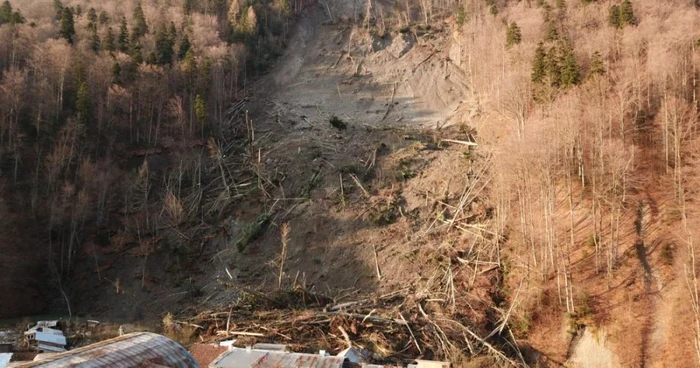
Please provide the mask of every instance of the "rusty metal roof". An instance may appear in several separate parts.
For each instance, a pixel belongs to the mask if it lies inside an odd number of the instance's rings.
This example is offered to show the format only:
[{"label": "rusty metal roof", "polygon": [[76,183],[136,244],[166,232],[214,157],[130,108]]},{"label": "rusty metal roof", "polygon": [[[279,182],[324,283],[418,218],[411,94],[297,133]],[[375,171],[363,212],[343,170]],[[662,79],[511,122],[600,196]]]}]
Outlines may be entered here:
[{"label": "rusty metal roof", "polygon": [[84,347],[51,356],[44,360],[27,364],[22,367],[62,368],[67,367],[93,368],[104,367],[127,368],[151,365],[157,365],[174,368],[198,368],[199,366],[191,355],[179,344],[161,335],[150,333],[132,333]]},{"label": "rusty metal roof", "polygon": [[223,354],[208,366],[211,368],[342,368],[345,358],[334,356],[325,356],[313,354],[290,353],[252,349],[245,349],[235,348]]}]

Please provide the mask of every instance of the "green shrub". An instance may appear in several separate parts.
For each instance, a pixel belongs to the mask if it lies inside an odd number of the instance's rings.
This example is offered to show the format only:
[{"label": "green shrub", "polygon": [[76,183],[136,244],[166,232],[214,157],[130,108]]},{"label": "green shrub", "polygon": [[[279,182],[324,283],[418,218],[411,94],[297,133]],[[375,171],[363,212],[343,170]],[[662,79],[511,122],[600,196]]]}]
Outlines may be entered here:
[{"label": "green shrub", "polygon": [[242,232],[242,236],[241,240],[237,244],[237,249],[242,252],[247,246],[251,242],[259,238],[264,232],[267,227],[271,221],[271,217],[268,213],[264,212],[259,216],[257,220],[243,227]]}]

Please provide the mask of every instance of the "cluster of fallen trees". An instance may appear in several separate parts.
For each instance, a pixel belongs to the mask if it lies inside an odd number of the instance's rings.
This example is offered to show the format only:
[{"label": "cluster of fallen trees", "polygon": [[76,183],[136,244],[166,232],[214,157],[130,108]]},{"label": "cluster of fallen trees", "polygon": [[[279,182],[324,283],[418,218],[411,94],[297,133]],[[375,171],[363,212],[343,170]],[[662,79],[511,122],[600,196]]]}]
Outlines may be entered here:
[{"label": "cluster of fallen trees", "polygon": [[399,363],[418,358],[438,360],[449,360],[457,365],[475,357],[489,360],[491,365],[512,366],[523,366],[521,356],[512,340],[496,334],[485,339],[481,328],[474,326],[456,316],[433,307],[435,303],[428,299],[418,300],[411,298],[408,289],[368,299],[338,303],[329,298],[308,292],[300,287],[267,295],[254,292],[243,292],[239,302],[224,310],[215,311],[211,310],[201,312],[194,317],[178,323],[196,327],[202,342],[215,342],[236,338],[236,346],[250,346],[256,343],[284,343],[296,352],[315,352],[322,350],[336,353],[350,346],[370,352],[375,363]]}]

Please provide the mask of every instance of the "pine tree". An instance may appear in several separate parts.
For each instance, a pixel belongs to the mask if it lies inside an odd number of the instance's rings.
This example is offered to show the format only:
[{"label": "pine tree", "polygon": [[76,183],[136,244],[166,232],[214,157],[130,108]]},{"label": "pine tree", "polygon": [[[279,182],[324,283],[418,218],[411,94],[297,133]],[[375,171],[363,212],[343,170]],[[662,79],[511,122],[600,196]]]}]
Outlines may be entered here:
[{"label": "pine tree", "polygon": [[187,76],[190,81],[197,71],[197,64],[196,59],[194,53],[192,49],[187,51],[187,52],[182,62],[182,69]]},{"label": "pine tree", "polygon": [[158,59],[155,53],[153,51],[149,53],[146,59],[146,64],[151,65],[157,65],[158,63]]},{"label": "pine tree", "polygon": [[0,25],[4,24],[8,24],[12,23],[13,17],[13,13],[11,5],[8,0],[5,0],[0,7]]},{"label": "pine tree", "polygon": [[121,67],[119,63],[115,62],[112,67],[111,71],[112,77],[112,84],[121,85],[122,81],[121,80]]},{"label": "pine tree", "polygon": [[78,57],[74,72],[74,82],[76,86],[80,86],[85,80],[86,82],[86,73],[82,57]]},{"label": "pine tree", "polygon": [[637,23],[632,4],[630,0],[624,0],[620,6],[619,10],[620,14],[619,15],[620,19],[619,22],[622,27],[629,25],[636,25]]},{"label": "pine tree", "polygon": [[194,8],[194,1],[192,0],[184,0],[182,10],[184,15],[189,15],[193,12]]},{"label": "pine tree", "polygon": [[94,52],[98,52],[101,48],[101,42],[99,36],[97,32],[97,27],[94,23],[90,22],[88,25],[89,33],[89,43],[90,47]]},{"label": "pine tree", "polygon": [[172,21],[171,20],[168,32],[168,37],[170,41],[174,44],[177,38],[177,29],[174,22]]},{"label": "pine tree", "polygon": [[563,58],[563,64],[561,68],[561,75],[560,79],[562,87],[566,88],[570,87],[579,83],[580,79],[580,69],[576,60],[575,54],[569,45],[565,44],[564,43],[562,52]]},{"label": "pine tree", "polygon": [[466,12],[464,7],[462,6],[458,6],[456,10],[456,14],[455,16],[456,20],[456,24],[461,28],[465,24],[466,20]]},{"label": "pine tree", "polygon": [[594,75],[604,75],[606,72],[605,66],[600,53],[601,52],[595,51],[592,56],[591,59],[591,66],[590,70],[589,75],[593,76]]},{"label": "pine tree", "polygon": [[207,118],[206,103],[202,97],[198,94],[195,99],[195,114],[197,121],[201,124],[207,123],[206,122]]},{"label": "pine tree", "polygon": [[156,35],[156,53],[154,54],[156,57],[156,63],[160,65],[172,64],[173,52],[173,42],[169,34],[166,30],[164,26],[161,26]]},{"label": "pine tree", "polygon": [[562,59],[559,51],[556,46],[551,46],[545,57],[545,66],[547,78],[551,86],[560,86],[562,77]]},{"label": "pine tree", "polygon": [[110,18],[106,11],[102,10],[99,16],[99,22],[101,25],[105,25],[109,23],[110,19]]},{"label": "pine tree", "polygon": [[60,0],[54,0],[53,4],[55,13],[55,20],[60,21],[62,18],[64,6]]},{"label": "pine tree", "polygon": [[97,23],[98,17],[95,9],[91,7],[88,11],[87,16],[88,20],[93,23]]},{"label": "pine tree", "polygon": [[80,4],[78,4],[75,9],[75,16],[80,17],[82,16],[82,8]]},{"label": "pine tree", "polygon": [[74,22],[73,13],[69,7],[63,8],[61,20],[60,25],[59,35],[70,43],[73,44],[73,37],[75,34]]},{"label": "pine tree", "polygon": [[143,36],[149,32],[149,30],[141,4],[139,3],[134,9],[133,13],[134,23],[132,30],[132,38],[137,39]]},{"label": "pine tree", "polygon": [[126,19],[127,18],[123,17],[120,26],[120,32],[117,40],[119,51],[126,53],[130,51],[129,38],[129,33],[127,25]]},{"label": "pine tree", "polygon": [[183,59],[184,59],[190,50],[191,49],[191,45],[189,39],[187,35],[185,35],[180,43],[178,53],[178,59],[182,60]]},{"label": "pine tree", "polygon": [[78,122],[85,125],[90,121],[91,117],[91,112],[92,108],[90,98],[90,93],[88,87],[87,82],[83,81],[80,85],[77,93],[76,104],[76,111],[78,115]]},{"label": "pine tree", "polygon": [[615,28],[622,28],[620,7],[617,5],[612,5],[610,9],[609,10],[608,21],[609,25]]},{"label": "pine tree", "polygon": [[542,83],[546,75],[546,69],[545,60],[547,56],[542,42],[539,42],[535,52],[535,56],[533,61],[531,77],[532,82],[537,83]]},{"label": "pine tree", "polygon": [[22,15],[18,9],[17,11],[16,11],[12,14],[12,18],[10,22],[12,24],[21,24],[25,23],[26,20],[25,19]]},{"label": "pine tree", "polygon": [[12,7],[8,0],[5,0],[0,7],[0,25],[7,24],[21,24],[25,22],[24,18],[18,10],[13,12]]},{"label": "pine tree", "polygon": [[510,24],[507,30],[506,41],[506,47],[510,47],[521,43],[522,37],[521,31],[517,23],[513,21]]},{"label": "pine tree", "polygon": [[565,0],[556,0],[556,5],[559,10],[566,10],[566,4]]},{"label": "pine tree", "polygon": [[491,4],[490,11],[489,9],[490,14],[494,16],[498,15],[499,11],[497,6],[494,3],[492,6]]},{"label": "pine tree", "polygon": [[139,64],[143,63],[143,58],[141,50],[141,44],[137,42],[130,44],[130,48],[129,52],[132,59],[134,63]]},{"label": "pine tree", "polygon": [[114,36],[113,32],[112,27],[108,27],[107,31],[105,35],[103,46],[103,49],[108,52],[112,52],[116,51]]},{"label": "pine tree", "polygon": [[557,26],[554,21],[551,20],[546,23],[546,29],[545,40],[549,42],[558,40],[559,38],[559,34]]}]

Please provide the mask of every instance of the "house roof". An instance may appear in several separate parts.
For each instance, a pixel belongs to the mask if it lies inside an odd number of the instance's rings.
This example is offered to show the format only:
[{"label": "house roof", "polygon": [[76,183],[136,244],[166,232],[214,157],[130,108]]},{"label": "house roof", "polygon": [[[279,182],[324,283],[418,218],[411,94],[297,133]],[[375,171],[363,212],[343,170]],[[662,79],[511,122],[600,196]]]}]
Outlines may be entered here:
[{"label": "house roof", "polygon": [[255,349],[248,349],[234,348],[223,354],[208,366],[211,368],[279,368],[283,367],[308,368],[342,368],[345,361],[345,357],[330,356],[326,356],[314,354],[289,353],[278,351],[271,351]]},{"label": "house roof", "polygon": [[146,365],[156,366],[160,365],[175,368],[184,368],[199,367],[192,356],[179,344],[161,335],[150,333],[132,333],[91,345],[51,356],[46,359],[28,364],[22,367],[60,368],[80,366],[81,368],[114,367],[136,367]]},{"label": "house roof", "polygon": [[11,359],[13,355],[12,353],[0,353],[0,368],[3,368],[7,366],[11,360]]}]

